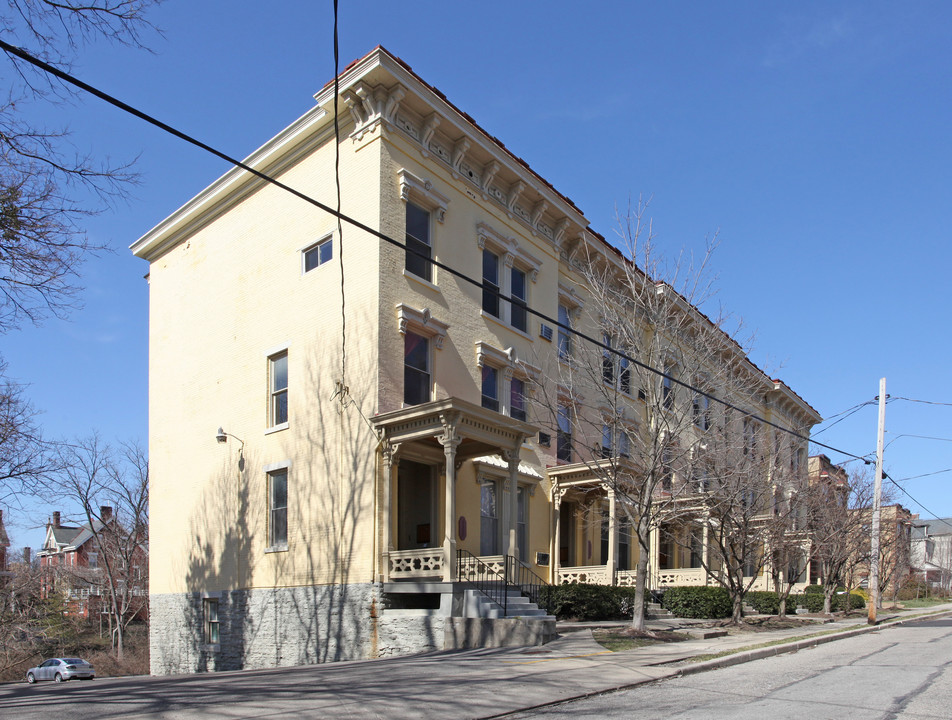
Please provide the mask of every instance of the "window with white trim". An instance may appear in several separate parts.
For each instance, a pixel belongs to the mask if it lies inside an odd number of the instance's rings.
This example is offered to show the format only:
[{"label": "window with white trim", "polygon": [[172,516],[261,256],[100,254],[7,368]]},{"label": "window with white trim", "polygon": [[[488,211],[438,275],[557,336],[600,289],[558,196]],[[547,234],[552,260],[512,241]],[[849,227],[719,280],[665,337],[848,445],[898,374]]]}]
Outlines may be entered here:
[{"label": "window with white trim", "polygon": [[267,473],[268,487],[268,503],[269,509],[268,526],[269,548],[274,549],[286,548],[288,543],[288,468],[282,468]]},{"label": "window with white trim", "polygon": [[480,385],[481,403],[483,407],[506,414],[515,419],[525,421],[528,415],[527,409],[529,388],[528,383],[541,372],[531,365],[516,360],[513,349],[502,350],[482,341],[477,341],[475,345],[476,353],[476,364],[479,371],[478,381]]},{"label": "window with white trim", "polygon": [[[570,331],[562,327],[558,327],[558,355],[560,360],[566,360],[570,358],[572,354],[572,337]],[[569,309],[567,305],[560,303],[558,306],[558,321],[560,324],[571,328],[572,324]]]},{"label": "window with white trim", "polygon": [[406,331],[404,341],[404,404],[409,405],[415,405],[427,402],[431,399],[430,349],[428,339],[413,332]]},{"label": "window with white trim", "polygon": [[711,425],[710,399],[708,396],[695,393],[692,407],[693,415],[693,422],[696,427],[703,431],[710,429]]},{"label": "window with white trim", "polygon": [[497,482],[485,479],[480,486],[481,495],[480,506],[480,556],[500,555],[499,510]]},{"label": "window with white trim", "polygon": [[331,237],[327,237],[305,249],[302,253],[303,268],[303,272],[307,273],[328,262],[333,258],[333,243]]},{"label": "window with white trim", "polygon": [[432,249],[430,235],[430,212],[411,202],[406,202],[406,270],[411,273],[430,282],[432,281],[432,266],[429,262],[432,258]]},{"label": "window with white trim", "polygon": [[[514,239],[504,237],[484,223],[477,223],[477,242],[481,252],[483,274],[482,311],[521,332],[528,333],[528,321],[529,283],[535,281],[542,262],[521,248]],[[499,295],[508,296],[510,300],[502,300]]]},{"label": "window with white trim", "polygon": [[498,369],[488,364],[484,364],[481,371],[481,401],[482,407],[498,412],[500,408],[499,397],[499,373]]},{"label": "window with white trim", "polygon": [[218,598],[203,598],[203,633],[205,644],[220,644],[219,619],[219,602]]},{"label": "window with white trim", "polygon": [[288,423],[288,352],[284,351],[268,357],[269,369],[269,426],[273,427]]}]

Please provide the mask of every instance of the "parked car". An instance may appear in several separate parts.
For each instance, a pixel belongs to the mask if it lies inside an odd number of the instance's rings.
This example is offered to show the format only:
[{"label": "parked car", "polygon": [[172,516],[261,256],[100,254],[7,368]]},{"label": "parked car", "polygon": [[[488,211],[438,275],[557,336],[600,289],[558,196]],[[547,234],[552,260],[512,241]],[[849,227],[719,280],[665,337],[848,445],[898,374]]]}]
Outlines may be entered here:
[{"label": "parked car", "polygon": [[46,660],[38,666],[29,669],[26,674],[26,678],[29,683],[33,683],[44,680],[59,682],[67,681],[76,678],[84,680],[92,680],[95,676],[94,666],[79,658],[52,658]]}]

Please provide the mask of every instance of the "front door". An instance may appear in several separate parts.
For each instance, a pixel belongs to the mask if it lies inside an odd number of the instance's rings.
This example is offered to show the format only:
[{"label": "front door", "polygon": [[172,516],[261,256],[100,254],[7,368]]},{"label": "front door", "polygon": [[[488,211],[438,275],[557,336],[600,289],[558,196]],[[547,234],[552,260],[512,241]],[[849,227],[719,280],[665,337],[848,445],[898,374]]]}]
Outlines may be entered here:
[{"label": "front door", "polygon": [[435,547],[439,544],[435,520],[436,484],[434,467],[413,461],[402,459],[398,465],[397,512],[398,518],[397,527],[398,533],[396,550],[404,550]]},{"label": "front door", "polygon": [[575,504],[568,502],[561,502],[559,510],[560,515],[559,522],[559,559],[560,565],[568,567],[575,566]]}]

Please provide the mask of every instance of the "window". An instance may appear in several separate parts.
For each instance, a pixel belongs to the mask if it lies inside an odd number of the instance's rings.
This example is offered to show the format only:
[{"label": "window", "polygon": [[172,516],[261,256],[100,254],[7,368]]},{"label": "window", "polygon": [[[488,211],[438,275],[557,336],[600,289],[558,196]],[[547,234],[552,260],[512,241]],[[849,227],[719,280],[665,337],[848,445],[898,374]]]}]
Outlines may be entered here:
[{"label": "window", "polygon": [[87,564],[89,568],[98,568],[98,553],[94,552],[89,552],[87,555]]},{"label": "window", "polygon": [[527,332],[527,280],[525,272],[513,266],[510,273],[510,295],[511,299],[510,308],[510,324],[515,328],[523,332]]},{"label": "window", "polygon": [[630,525],[627,517],[623,517],[617,522],[618,546],[616,565],[618,569],[625,570],[630,569]]},{"label": "window", "polygon": [[665,366],[664,371],[664,375],[662,378],[662,405],[665,410],[673,409],[675,398],[673,379],[673,368]]},{"label": "window", "polygon": [[618,435],[618,451],[620,456],[626,458],[630,458],[630,439],[627,428],[620,428]]},{"label": "window", "polygon": [[691,568],[703,568],[703,530],[696,528],[692,528],[690,532],[690,554],[689,563]]},{"label": "window", "polygon": [[432,281],[432,266],[430,262],[432,255],[432,251],[430,235],[430,213],[412,202],[407,202],[406,207],[406,270],[411,273],[428,281]]},{"label": "window", "polygon": [[430,400],[429,344],[428,339],[407,330],[405,334],[404,350],[405,358],[404,387],[404,402],[408,405],[414,405],[424,403]]},{"label": "window", "polygon": [[482,380],[481,384],[482,402],[482,407],[499,412],[498,385],[498,372],[496,368],[489,365],[484,364],[482,368]]},{"label": "window", "polygon": [[695,426],[699,429],[703,431],[709,430],[711,425],[710,418],[710,398],[704,395],[695,394],[692,408],[693,412],[693,421]]},{"label": "window", "polygon": [[269,517],[269,525],[268,530],[270,548],[282,548],[287,546],[288,534],[288,473],[287,468],[268,473]]},{"label": "window", "polygon": [[672,490],[673,478],[673,469],[672,465],[673,459],[671,450],[666,447],[662,450],[661,465],[661,483],[662,491],[669,492]]},{"label": "window", "polygon": [[559,304],[558,309],[558,321],[562,327],[558,328],[558,355],[560,359],[568,359],[572,353],[572,338],[570,333],[566,328],[571,328],[571,322],[569,308],[563,304]]},{"label": "window", "polygon": [[600,456],[603,458],[610,458],[613,454],[613,427],[609,424],[603,424],[602,429],[602,437],[600,449]]},{"label": "window", "polygon": [[487,313],[497,318],[501,317],[500,313],[499,286],[499,258],[488,249],[484,249],[482,254],[483,270],[483,280],[484,286],[483,290],[482,309]]},{"label": "window", "polygon": [[630,361],[626,358],[623,357],[619,359],[619,389],[627,395],[631,395],[631,372]]},{"label": "window", "polygon": [[480,533],[480,555],[486,556],[499,554],[499,521],[497,487],[495,482],[488,481],[481,484],[481,510]]},{"label": "window", "polygon": [[219,600],[216,598],[204,598],[203,603],[204,629],[204,639],[206,644],[220,644],[219,621]]},{"label": "window", "polygon": [[[528,333],[528,281],[535,282],[541,265],[540,261],[519,247],[516,241],[498,233],[484,223],[477,223],[477,244],[481,252],[483,274],[482,311],[523,333]],[[500,295],[508,296],[509,300],[500,300]]]},{"label": "window", "polygon": [[288,353],[285,352],[269,357],[270,393],[270,426],[278,426],[288,422]]},{"label": "window", "polygon": [[572,415],[571,408],[567,405],[559,405],[557,412],[557,459],[561,461],[568,462],[572,462]]},{"label": "window", "polygon": [[614,355],[611,351],[612,339],[608,333],[603,333],[603,344],[608,347],[602,348],[602,371],[603,381],[612,386],[614,382]]},{"label": "window", "polygon": [[758,424],[750,418],[744,418],[743,423],[743,454],[750,457],[752,459],[756,459],[758,451]]},{"label": "window", "polygon": [[333,256],[333,247],[332,238],[326,238],[308,248],[303,251],[304,272],[306,273],[330,261]]},{"label": "window", "polygon": [[523,421],[527,419],[525,392],[525,381],[519,378],[513,377],[510,383],[510,416],[515,419]]}]

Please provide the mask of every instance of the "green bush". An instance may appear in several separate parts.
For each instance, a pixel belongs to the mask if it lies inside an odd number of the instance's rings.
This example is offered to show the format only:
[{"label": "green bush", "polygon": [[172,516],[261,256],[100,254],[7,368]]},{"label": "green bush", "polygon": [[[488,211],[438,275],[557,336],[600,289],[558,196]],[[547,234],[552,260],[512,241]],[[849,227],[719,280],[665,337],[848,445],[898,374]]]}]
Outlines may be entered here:
[{"label": "green bush", "polygon": [[824,586],[819,584],[811,584],[806,587],[804,592],[808,594],[812,594],[817,593],[822,595],[824,591]]},{"label": "green bush", "polygon": [[701,586],[678,586],[665,589],[662,599],[662,605],[678,617],[711,619],[729,617],[732,612],[732,604],[730,596],[727,590],[721,587]]},{"label": "green bush", "polygon": [[[803,607],[810,613],[823,613],[824,598],[823,594],[814,591],[796,595],[791,595],[788,601],[788,609],[797,606]],[[835,593],[831,599],[831,612],[861,609],[865,607],[865,601],[859,593]]]},{"label": "green bush", "polygon": [[749,591],[744,597],[745,602],[751,606],[758,614],[775,615],[779,613],[780,601],[778,593],[771,591]]},{"label": "green bush", "polygon": [[573,584],[545,586],[541,589],[539,604],[550,614],[554,615],[559,619],[574,619],[586,621],[625,619],[631,617],[634,608],[635,588],[626,587],[571,583]]}]

